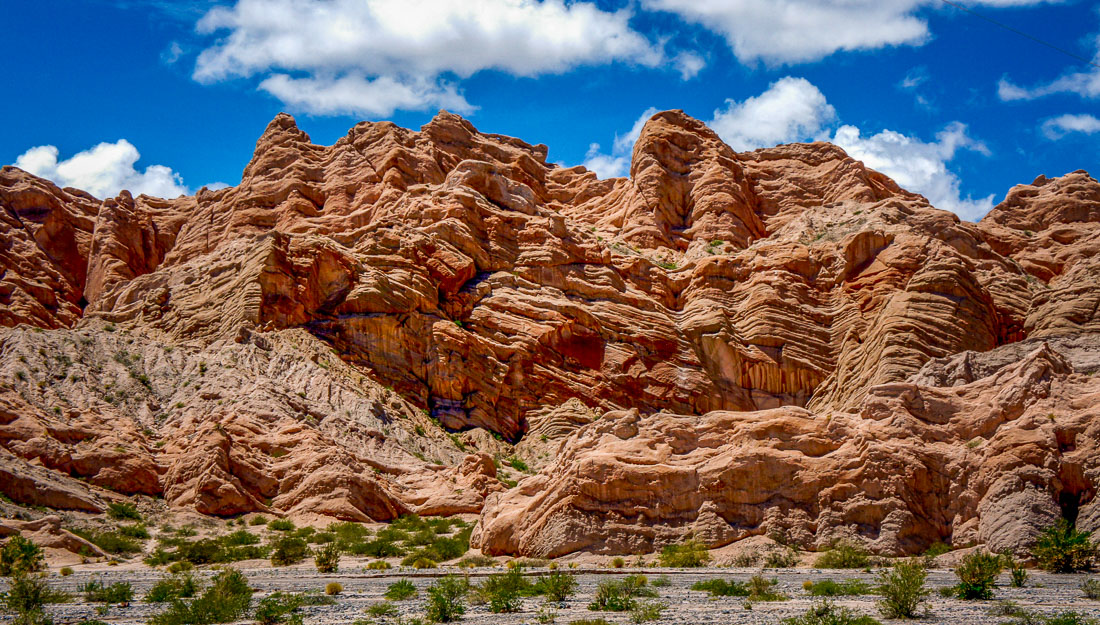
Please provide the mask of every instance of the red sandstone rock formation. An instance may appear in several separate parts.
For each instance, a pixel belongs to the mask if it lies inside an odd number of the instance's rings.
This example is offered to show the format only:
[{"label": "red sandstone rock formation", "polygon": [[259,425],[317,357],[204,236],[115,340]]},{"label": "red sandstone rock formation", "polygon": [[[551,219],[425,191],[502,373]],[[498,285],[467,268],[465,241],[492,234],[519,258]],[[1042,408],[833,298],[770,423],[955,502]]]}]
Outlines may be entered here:
[{"label": "red sandstone rock formation", "polygon": [[[979,224],[963,222],[825,143],[786,145],[739,155],[699,121],[673,110],[648,121],[634,149],[630,178],[600,180],[591,172],[546,163],[547,147],[479,132],[467,121],[443,111],[417,133],[388,123],[360,123],[332,146],[317,146],[284,114],[266,128],[238,186],[170,200],[122,194],[102,201],[6,167],[1,176],[0,325],[61,329],[40,334],[22,329],[0,330],[0,447],[0,486],[65,507],[99,510],[103,492],[163,494],[170,503],[213,515],[268,510],[384,520],[402,512],[476,512],[490,498],[479,536],[492,552],[563,553],[578,548],[620,552],[648,548],[693,529],[715,544],[772,530],[777,522],[809,546],[850,529],[886,552],[906,552],[934,540],[1005,542],[997,518],[1009,515],[985,493],[1013,470],[972,458],[964,424],[944,432],[937,419],[964,412],[1017,383],[1002,364],[963,385],[973,394],[922,407],[889,397],[940,393],[945,384],[928,384],[928,363],[962,354],[994,354],[1027,338],[1077,340],[1099,330],[1100,184],[1083,172],[1018,187]],[[501,435],[545,471],[504,495],[492,462],[474,452],[512,453],[488,433]],[[1054,513],[1065,479],[1043,455],[1047,472],[1029,481],[1046,489],[1023,524],[1031,528]],[[677,495],[653,487],[653,478],[679,472],[730,483],[726,490]],[[1077,388],[1072,363],[1051,350],[1044,375],[1056,389]],[[753,466],[775,471],[768,493],[736,494]],[[579,464],[609,471],[623,482],[590,493]],[[653,461],[651,475],[618,466],[617,454]],[[899,464],[901,457],[951,477],[931,481]],[[641,433],[611,440],[608,428],[622,420]],[[810,485],[831,481],[837,494],[818,501]],[[806,477],[801,488],[787,491],[776,480],[795,474]],[[56,483],[37,494],[20,483]],[[1082,476],[1077,495],[1087,498],[1092,482]],[[644,502],[645,519],[623,512]],[[531,499],[535,482],[548,493]]]}]

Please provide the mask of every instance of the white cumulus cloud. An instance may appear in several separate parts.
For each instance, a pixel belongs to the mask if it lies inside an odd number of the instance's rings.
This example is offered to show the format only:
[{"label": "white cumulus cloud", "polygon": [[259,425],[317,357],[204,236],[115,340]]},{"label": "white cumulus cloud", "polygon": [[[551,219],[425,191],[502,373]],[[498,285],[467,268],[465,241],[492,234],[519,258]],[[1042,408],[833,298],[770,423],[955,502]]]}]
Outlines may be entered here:
[{"label": "white cumulus cloud", "polygon": [[591,143],[585,157],[584,166],[588,169],[594,171],[602,178],[620,177],[628,174],[630,169],[632,150],[645,124],[659,110],[653,107],[649,107],[637,118],[629,131],[624,134],[615,136],[610,154],[601,152],[601,147],[599,143]]},{"label": "white cumulus cloud", "polygon": [[[497,70],[521,77],[563,72],[579,66],[619,62],[654,67],[669,61],[661,48],[631,28],[629,10],[604,11],[592,3],[553,0],[239,0],[232,6],[215,7],[197,25],[199,32],[221,37],[198,55],[193,77],[203,83],[239,77],[264,76],[261,87],[293,107],[308,113],[386,114],[398,109],[420,109],[443,105],[472,109],[455,87],[444,80],[448,76],[464,78],[484,70]],[[701,70],[702,59],[694,55],[680,56],[674,66],[687,78]]]},{"label": "white cumulus cloud", "polygon": [[30,173],[51,180],[60,186],[80,188],[99,198],[115,197],[124,188],[135,195],[142,194],[167,198],[173,198],[190,193],[181,176],[168,167],[161,165],[151,165],[139,172],[134,166],[141,156],[138,151],[128,140],[122,139],[114,143],[101,143],[87,150],[78,153],[67,159],[59,160],[59,150],[56,146],[46,145],[31,148],[17,158],[15,165]]},{"label": "white cumulus cloud", "polygon": [[1100,132],[1100,118],[1086,114],[1065,114],[1046,120],[1041,127],[1044,135],[1053,140],[1059,139],[1068,134],[1079,133],[1090,135]]},{"label": "white cumulus cloud", "polygon": [[833,121],[836,115],[835,110],[818,88],[805,79],[788,76],[776,81],[763,93],[740,102],[728,100],[726,108],[715,111],[713,118],[708,124],[724,141],[737,151],[745,151],[810,138],[819,134],[825,125]]},{"label": "white cumulus cloud", "polygon": [[[642,0],[642,5],[648,9],[670,12],[723,36],[738,59],[746,63],[761,61],[771,64],[798,63],[819,60],[838,51],[872,50],[890,46],[923,44],[930,36],[927,22],[918,14],[923,8],[943,6],[938,0]],[[1046,0],[971,0],[966,4],[996,7],[1021,6],[1040,4]]]},{"label": "white cumulus cloud", "polygon": [[964,124],[954,121],[938,134],[935,141],[928,142],[889,129],[864,138],[859,128],[849,125],[840,126],[834,133],[833,142],[854,158],[862,161],[869,167],[889,176],[905,189],[922,194],[936,207],[954,212],[961,218],[974,221],[985,215],[993,206],[993,195],[982,198],[962,197],[960,178],[946,166],[962,148],[988,155],[990,151],[984,144],[970,137]]},{"label": "white cumulus cloud", "polygon": [[[1064,93],[1075,94],[1084,98],[1093,99],[1100,98],[1100,67],[1090,66],[1084,71],[1071,71],[1065,72],[1059,77],[1047,83],[1029,87],[1023,87],[1014,83],[1007,78],[1002,78],[998,85],[998,95],[1003,101],[1026,100],[1032,100],[1055,94]],[[1095,50],[1092,63],[1100,64],[1100,35],[1095,35],[1094,40]]]}]

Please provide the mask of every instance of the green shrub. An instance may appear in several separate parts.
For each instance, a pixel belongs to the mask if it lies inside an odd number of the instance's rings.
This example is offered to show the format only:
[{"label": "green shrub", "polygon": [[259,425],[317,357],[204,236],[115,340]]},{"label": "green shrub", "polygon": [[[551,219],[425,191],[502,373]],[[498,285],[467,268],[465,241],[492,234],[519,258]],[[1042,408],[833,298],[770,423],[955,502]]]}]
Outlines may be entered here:
[{"label": "green shrub", "polygon": [[622,581],[616,580],[608,580],[599,583],[593,602],[589,604],[588,609],[596,611],[607,611],[624,612],[632,610],[638,604],[633,597],[633,589]]},{"label": "green shrub", "polygon": [[711,558],[706,546],[695,540],[689,540],[682,543],[666,545],[662,550],[659,556],[661,566],[679,568],[685,568],[704,567]]},{"label": "green shrub", "polygon": [[11,576],[20,571],[27,573],[33,573],[44,569],[45,563],[43,552],[35,543],[19,535],[13,535],[0,549],[0,576]]},{"label": "green shrub", "polygon": [[1100,599],[1100,580],[1089,578],[1082,583],[1081,588],[1086,597],[1093,600],[1097,600]]},{"label": "green shrub", "polygon": [[869,563],[869,555],[862,547],[848,542],[840,541],[834,543],[831,548],[824,552],[816,559],[814,564],[815,568],[838,569],[866,568]]},{"label": "green shrub", "polygon": [[257,515],[248,520],[248,524],[251,526],[259,526],[266,525],[268,521],[265,517],[261,515]]},{"label": "green shrub", "polygon": [[655,601],[646,601],[637,603],[631,611],[630,620],[633,623],[643,623],[660,619],[663,613],[668,607],[667,603]]},{"label": "green shrub", "polygon": [[301,625],[302,617],[297,613],[302,603],[299,595],[276,592],[259,601],[254,613],[254,618],[258,625]]},{"label": "green shrub", "polygon": [[712,597],[727,596],[747,597],[749,594],[749,590],[743,583],[735,581],[728,581],[717,578],[695,582],[690,589],[694,591],[704,591],[709,593]]},{"label": "green shrub", "polygon": [[661,575],[654,579],[651,584],[654,587],[660,588],[663,587],[667,587],[671,585],[671,581],[669,577],[665,575]]},{"label": "green shrub", "polygon": [[273,566],[286,566],[298,563],[306,559],[310,552],[308,545],[303,539],[289,536],[280,536],[274,540],[272,544],[273,548],[271,555],[271,562]]},{"label": "green shrub", "polygon": [[189,602],[179,599],[173,600],[167,610],[151,618],[148,625],[208,625],[214,623],[228,623],[241,619],[249,607],[252,592],[244,575],[234,569],[226,568],[212,579],[211,584],[199,597]]},{"label": "green shrub", "polygon": [[366,569],[369,570],[386,570],[391,568],[390,564],[384,560],[376,560],[367,564]]},{"label": "green shrub", "polygon": [[142,518],[135,505],[129,502],[113,502],[108,505],[107,515],[111,518],[118,520],[128,519],[140,521]]},{"label": "green shrub", "polygon": [[104,551],[114,554],[124,554],[137,553],[142,551],[142,545],[134,539],[129,537],[124,536],[116,532],[107,532],[96,530],[72,529],[69,531],[94,544]]},{"label": "green shrub", "polygon": [[580,619],[571,621],[568,625],[611,625],[607,620],[600,618],[595,619]]},{"label": "green shrub", "polygon": [[198,589],[198,585],[190,573],[183,573],[168,577],[164,577],[155,584],[146,595],[144,601],[152,603],[165,602],[180,598],[189,598],[194,596]]},{"label": "green shrub", "polygon": [[1090,568],[1097,553],[1097,547],[1091,542],[1091,532],[1080,532],[1062,518],[1054,525],[1044,530],[1040,536],[1032,552],[1040,567],[1048,571],[1059,573],[1072,573]]},{"label": "green shrub", "polygon": [[521,566],[500,574],[489,575],[481,585],[473,589],[475,597],[478,601],[488,603],[490,611],[496,613],[513,612],[518,611],[521,604],[521,596],[533,594],[533,587],[530,581],[524,577]]},{"label": "green shrub", "polygon": [[397,608],[393,604],[386,601],[381,602],[370,605],[364,610],[370,615],[376,617],[387,617],[396,616],[398,612]]},{"label": "green shrub", "polygon": [[149,539],[150,537],[148,530],[144,523],[136,523],[129,525],[122,525],[117,528],[117,533],[122,536],[138,539]]},{"label": "green shrub", "polygon": [[927,548],[921,557],[930,558],[934,558],[948,553],[952,550],[951,546],[939,541],[937,541]]},{"label": "green shrub", "polygon": [[71,567],[66,566],[59,569],[59,574],[63,577],[72,575],[74,571]]},{"label": "green shrub", "polygon": [[464,598],[468,588],[466,581],[454,576],[448,576],[438,580],[427,589],[428,600],[426,607],[426,614],[429,620],[440,623],[458,620],[465,612],[466,608]]},{"label": "green shrub", "polygon": [[273,519],[267,523],[267,529],[275,531],[293,531],[297,528],[291,520],[279,518],[280,519]]},{"label": "green shrub", "polygon": [[324,573],[334,573],[338,571],[340,558],[340,548],[335,544],[329,544],[317,551],[314,559],[317,571]]},{"label": "green shrub", "polygon": [[405,555],[406,550],[396,544],[394,540],[380,537],[368,542],[355,543],[349,546],[349,550],[352,554],[381,558],[400,556]]},{"label": "green shrub", "polygon": [[882,598],[878,603],[879,610],[886,619],[906,619],[917,618],[921,606],[926,600],[929,592],[925,587],[926,571],[922,564],[902,561],[895,564],[892,569],[879,572],[877,592]]},{"label": "green shrub", "polygon": [[1066,611],[1044,618],[1043,621],[1044,625],[1097,625],[1097,620],[1073,611]]},{"label": "green shrub", "polygon": [[1028,578],[1028,571],[1024,568],[1022,564],[1016,561],[1010,552],[1006,551],[1002,554],[1004,561],[1004,566],[1009,569],[1010,577],[1010,586],[1016,588],[1024,587]]},{"label": "green shrub", "polygon": [[827,597],[861,595],[871,594],[874,590],[869,584],[857,579],[852,579],[836,582],[830,579],[827,579],[816,582],[812,582],[806,587],[810,595],[821,597]]},{"label": "green shrub", "polygon": [[765,578],[761,575],[757,574],[752,577],[746,585],[748,592],[748,598],[753,601],[783,601],[789,599],[786,595],[777,591],[775,588],[778,583],[777,579],[769,579]]},{"label": "green shrub", "polygon": [[625,561],[623,557],[616,556],[610,561],[610,565],[612,568],[619,569],[623,568],[625,565]]},{"label": "green shrub", "polygon": [[326,585],[324,590],[326,595],[331,596],[337,595],[343,592],[344,588],[341,583],[337,582],[331,582]]},{"label": "green shrub", "polygon": [[814,604],[802,615],[782,620],[783,625],[882,625],[878,620],[866,615],[859,615],[847,608],[837,607],[828,600],[824,600],[822,603]]},{"label": "green shrub", "polygon": [[219,542],[227,546],[243,546],[260,544],[261,540],[259,536],[244,529],[239,529],[221,538]]},{"label": "green shrub", "polygon": [[574,575],[558,571],[553,571],[537,578],[532,589],[533,593],[545,596],[548,601],[559,602],[564,601],[575,594],[577,586],[577,581]]},{"label": "green shrub", "polygon": [[972,599],[987,600],[992,598],[996,578],[1002,570],[1003,562],[1000,556],[978,551],[967,555],[955,570],[956,575],[960,581],[954,588],[955,594],[959,599],[974,600]]},{"label": "green shrub", "polygon": [[90,580],[79,587],[79,591],[83,593],[87,602],[108,603],[127,603],[133,600],[133,589],[131,584],[127,582],[118,582],[105,586],[100,580]]},{"label": "green shrub", "polygon": [[786,547],[788,548],[771,550],[766,554],[763,565],[764,568],[792,568],[798,565],[798,553],[794,548]]},{"label": "green shrub", "polygon": [[460,568],[493,567],[497,566],[498,562],[493,558],[479,554],[477,555],[469,555],[464,557],[455,564]]},{"label": "green shrub", "polygon": [[0,605],[5,611],[29,618],[36,612],[40,612],[46,604],[65,603],[71,600],[72,596],[67,593],[52,589],[47,582],[44,575],[29,573],[20,569],[11,576],[7,592],[0,592]]},{"label": "green shrub", "polygon": [[401,579],[389,585],[384,595],[386,599],[394,601],[404,601],[416,597],[418,593],[414,584],[409,579]]},{"label": "green shrub", "polygon": [[[407,565],[417,569],[428,569],[437,567],[437,562],[429,558],[421,556],[413,560]],[[405,565],[403,560],[403,565]]]}]

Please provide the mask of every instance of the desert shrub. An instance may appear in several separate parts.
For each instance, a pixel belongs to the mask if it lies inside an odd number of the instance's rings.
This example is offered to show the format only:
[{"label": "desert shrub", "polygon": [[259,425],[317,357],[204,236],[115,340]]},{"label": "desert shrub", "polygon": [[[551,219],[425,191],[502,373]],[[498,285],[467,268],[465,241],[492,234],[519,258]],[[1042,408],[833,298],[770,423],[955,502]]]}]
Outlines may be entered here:
[{"label": "desert shrub", "polygon": [[370,615],[376,617],[389,617],[396,616],[398,612],[397,608],[391,603],[384,601],[370,605],[364,610]]},{"label": "desert shrub", "polygon": [[477,555],[468,555],[464,557],[456,563],[459,568],[494,567],[498,565],[497,561],[493,558],[479,554]]},{"label": "desert shrub", "polygon": [[325,531],[323,532],[318,532],[308,537],[307,540],[310,544],[332,544],[336,542],[336,535],[330,532]]},{"label": "desert shrub", "polygon": [[350,522],[339,522],[331,524],[326,528],[326,532],[333,534],[336,542],[340,545],[341,549],[346,551],[349,545],[362,542],[370,535],[371,531],[360,523]]},{"label": "desert shrub", "polygon": [[59,569],[59,575],[63,577],[72,575],[74,571],[71,567],[66,566]]},{"label": "desert shrub", "polygon": [[315,592],[308,592],[297,595],[299,600],[303,606],[320,606],[333,605],[337,603],[335,597]]},{"label": "desert shrub", "polygon": [[1089,578],[1082,583],[1081,588],[1085,596],[1090,599],[1095,600],[1100,599],[1100,580]]},{"label": "desert shrub", "polygon": [[571,621],[568,625],[610,625],[608,621],[599,617],[598,619],[580,619]]},{"label": "desert shrub", "polygon": [[303,539],[289,536],[280,536],[272,542],[273,550],[271,554],[271,562],[273,566],[287,566],[303,561],[309,555],[310,551],[307,544]]},{"label": "desert shrub", "polygon": [[837,607],[828,600],[824,600],[822,603],[814,604],[802,615],[782,620],[782,625],[881,625],[879,621],[867,615],[860,615],[847,608]]},{"label": "desert shrub", "polygon": [[808,582],[803,586],[811,596],[826,597],[861,595],[871,594],[874,590],[869,584],[857,579],[851,579],[838,582],[828,579],[815,582]]},{"label": "desert shrub", "polygon": [[300,625],[302,621],[301,615],[296,614],[301,605],[301,600],[299,595],[276,592],[259,601],[254,613],[254,618],[258,625]]},{"label": "desert shrub", "polygon": [[123,554],[136,553],[142,551],[142,545],[133,538],[124,536],[114,531],[107,531],[76,529],[69,530],[75,534],[94,544],[106,552],[114,554]]},{"label": "desert shrub", "polygon": [[401,579],[389,585],[384,595],[386,599],[394,601],[402,601],[416,597],[418,593],[414,584],[409,579]]},{"label": "desert shrub", "polygon": [[775,587],[779,584],[777,579],[768,579],[758,574],[750,578],[746,586],[748,593],[748,598],[753,601],[783,601],[789,599],[786,595],[777,591]]},{"label": "desert shrub", "polygon": [[788,548],[772,550],[767,553],[764,559],[763,568],[791,568],[797,566],[798,562],[798,553],[794,548],[786,547]]},{"label": "desert shrub", "polygon": [[1097,546],[1091,542],[1091,532],[1080,532],[1062,518],[1054,525],[1045,529],[1040,536],[1032,552],[1040,567],[1048,571],[1059,573],[1070,573],[1090,569],[1097,552]]},{"label": "desert shrub", "polygon": [[733,596],[746,597],[749,595],[749,591],[745,584],[735,581],[728,581],[718,578],[707,580],[699,581],[693,584],[690,589],[694,591],[704,591],[715,597],[722,596]]},{"label": "desert shrub", "polygon": [[557,615],[557,611],[551,603],[545,603],[539,607],[536,614],[535,620],[542,625],[553,625],[556,623]]},{"label": "desert shrub", "polygon": [[116,531],[119,535],[132,538],[145,540],[151,538],[145,524],[140,522],[132,524],[119,526]]},{"label": "desert shrub", "polygon": [[553,571],[537,578],[532,589],[533,593],[545,596],[548,601],[560,602],[566,600],[575,594],[577,586],[577,581],[574,575],[558,571]]},{"label": "desert shrub", "polygon": [[379,536],[374,540],[366,542],[355,543],[350,546],[348,550],[353,554],[380,558],[392,557],[405,555],[406,550],[401,547],[392,539],[386,538]]},{"label": "desert shrub", "polygon": [[710,555],[704,544],[694,540],[689,540],[682,543],[666,545],[661,551],[659,558],[661,565],[666,567],[685,568],[704,567],[710,560]]},{"label": "desert shrub", "polygon": [[401,565],[406,566],[410,566],[415,569],[425,569],[436,568],[438,563],[431,559],[423,556],[421,556],[414,559],[406,565],[404,560]]},{"label": "desert shrub", "polygon": [[244,529],[239,529],[221,538],[220,542],[227,546],[243,546],[260,544],[261,540],[259,536]]},{"label": "desert shrub", "polygon": [[504,573],[488,576],[481,585],[473,589],[477,600],[488,603],[490,611],[495,613],[514,612],[519,610],[522,595],[532,594],[533,588],[531,582],[522,574],[522,568],[516,567]]},{"label": "desert shrub", "polygon": [[901,561],[895,564],[892,569],[879,572],[877,592],[883,597],[878,603],[879,610],[885,618],[892,619],[902,618],[906,619],[917,618],[921,605],[925,602],[929,592],[925,587],[927,572],[921,563]]},{"label": "desert shrub", "polygon": [[99,580],[90,580],[79,587],[79,591],[83,593],[86,601],[90,602],[105,603],[127,603],[133,600],[133,589],[131,584],[127,582],[117,582],[109,585],[105,585]]},{"label": "desert shrub", "polygon": [[18,615],[27,615],[41,610],[44,605],[56,603],[65,603],[71,600],[72,596],[68,593],[51,588],[43,575],[31,573],[18,569],[11,577],[7,592],[0,592],[0,604],[5,611],[12,612]]},{"label": "desert shrub", "polygon": [[366,569],[371,570],[386,570],[391,568],[391,565],[387,561],[383,560],[376,560],[369,563],[366,567]]},{"label": "desert shrub", "polygon": [[996,577],[1001,573],[1003,562],[1000,556],[979,551],[967,555],[955,570],[956,575],[960,581],[954,588],[954,593],[958,598],[970,600],[974,599],[987,600],[992,598]]},{"label": "desert shrub", "polygon": [[1043,625],[1097,625],[1097,619],[1090,618],[1083,614],[1072,611],[1066,611],[1043,618]]},{"label": "desert shrub", "polygon": [[187,561],[178,561],[171,564],[167,569],[168,573],[174,574],[183,572],[191,570],[195,567],[193,564]]},{"label": "desert shrub", "polygon": [[267,522],[267,529],[275,531],[293,531],[297,528],[291,520],[279,518]]},{"label": "desert shrub", "polygon": [[934,558],[952,551],[951,546],[939,541],[937,541],[927,548],[921,557],[930,558]]},{"label": "desert shrub", "polygon": [[265,517],[261,515],[257,515],[249,519],[248,524],[253,527],[266,525],[268,521]]},{"label": "desert shrub", "polygon": [[150,619],[149,625],[208,625],[214,623],[226,623],[238,620],[247,612],[251,599],[252,592],[244,575],[235,569],[227,568],[222,571],[211,580],[211,584],[200,596],[189,602],[178,599],[172,601],[168,609]]},{"label": "desert shrub", "polygon": [[344,589],[341,583],[337,582],[331,582],[325,585],[325,595],[332,596],[340,594]]},{"label": "desert shrub", "polygon": [[340,558],[340,550],[338,546],[330,543],[318,551],[314,558],[317,571],[324,573],[334,573],[338,571]]},{"label": "desert shrub", "polygon": [[43,569],[45,565],[44,556],[41,548],[31,541],[19,535],[13,535],[0,549],[0,576],[11,576],[20,571],[28,573],[36,572]]},{"label": "desert shrub", "polygon": [[596,611],[607,611],[624,612],[632,610],[636,605],[631,587],[622,581],[616,580],[610,580],[599,583],[593,602],[589,604],[588,609]]},{"label": "desert shrub", "polygon": [[107,513],[110,518],[118,520],[135,520],[140,521],[142,518],[135,505],[129,502],[113,502],[108,505]]},{"label": "desert shrub", "polygon": [[668,607],[667,603],[656,601],[645,601],[643,602],[638,602],[631,611],[630,620],[633,623],[643,623],[660,619],[663,613]]},{"label": "desert shrub", "polygon": [[190,573],[184,573],[162,578],[156,583],[145,596],[144,601],[152,603],[165,602],[180,598],[189,598],[194,596],[198,589],[198,585]]},{"label": "desert shrub", "polygon": [[544,568],[549,566],[550,562],[549,560],[541,558],[518,558],[507,562],[507,568]]},{"label": "desert shrub", "polygon": [[671,585],[671,581],[669,577],[665,575],[661,575],[654,579],[651,583],[652,586],[658,588],[667,587]]},{"label": "desert shrub", "polygon": [[464,598],[468,588],[464,580],[454,576],[448,576],[438,580],[427,589],[428,600],[426,607],[426,614],[429,620],[436,622],[450,622],[459,619],[465,612],[466,608]]},{"label": "desert shrub", "polygon": [[624,558],[616,556],[610,560],[610,565],[612,568],[619,569],[623,568],[625,566],[625,562]]},{"label": "desert shrub", "polygon": [[1029,576],[1027,571],[1020,562],[1016,561],[1011,552],[1006,550],[1002,555],[1005,567],[1009,569],[1010,577],[1010,586],[1016,588],[1024,587]]},{"label": "desert shrub", "polygon": [[866,568],[869,563],[869,555],[862,547],[845,541],[834,542],[828,550],[824,552],[816,559],[814,564],[815,568],[838,569]]}]

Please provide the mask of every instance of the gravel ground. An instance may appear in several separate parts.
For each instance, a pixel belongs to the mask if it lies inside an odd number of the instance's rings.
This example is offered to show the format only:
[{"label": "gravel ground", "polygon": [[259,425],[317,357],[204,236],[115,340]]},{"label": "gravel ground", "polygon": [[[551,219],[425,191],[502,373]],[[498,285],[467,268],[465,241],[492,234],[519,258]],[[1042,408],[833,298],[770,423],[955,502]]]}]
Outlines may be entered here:
[{"label": "gravel ground", "polygon": [[[656,625],[681,625],[778,623],[781,619],[803,613],[815,601],[801,588],[805,581],[860,579],[873,583],[875,575],[860,571],[805,569],[766,570],[765,575],[779,579],[778,589],[792,598],[782,602],[754,602],[748,610],[740,597],[709,598],[706,593],[688,590],[695,581],[718,578],[746,581],[757,569],[729,569],[677,570],[650,568],[617,570],[584,567],[569,571],[578,574],[579,587],[575,598],[557,605],[557,623],[564,625],[576,619],[601,617],[612,623],[629,623],[629,613],[599,613],[586,610],[600,580],[643,572],[650,581],[664,574],[672,583],[658,591],[669,607]],[[339,573],[321,575],[310,565],[275,569],[260,561],[238,563],[238,568],[247,575],[259,598],[274,591],[304,592],[321,591],[328,582],[338,581],[345,587],[335,605],[303,607],[306,624],[349,624],[358,619],[368,618],[363,609],[381,600],[388,585],[399,578],[410,578],[421,592],[417,598],[395,603],[403,617],[423,616],[424,590],[440,575],[457,571],[442,569],[423,571],[402,568],[381,572],[364,572],[361,561],[344,559]],[[145,568],[80,567],[72,576],[62,578],[51,572],[51,585],[75,593],[79,584],[96,577],[107,583],[126,581],[133,584],[137,601],[127,607],[111,606],[107,615],[96,615],[95,605],[79,601],[47,607],[59,625],[94,618],[117,624],[142,623],[165,606],[143,603],[140,599],[162,573]],[[996,590],[996,600],[1009,600],[1044,614],[1073,610],[1100,619],[1100,602],[1086,599],[1080,589],[1084,575],[1057,575],[1032,572],[1026,588],[1010,588],[1005,574]],[[965,601],[945,599],[934,592],[930,599],[931,615],[921,623],[997,624],[1008,619],[987,614],[994,601]],[[526,598],[521,612],[512,614],[491,614],[485,605],[469,606],[463,623],[503,625],[536,623],[536,613],[542,603],[542,598]],[[875,596],[837,597],[836,603],[876,617]],[[929,572],[928,586],[934,590],[957,582],[951,571],[937,570]],[[464,571],[475,582],[486,575],[503,571],[499,568]],[[534,575],[545,570],[533,569],[527,571]]]}]

